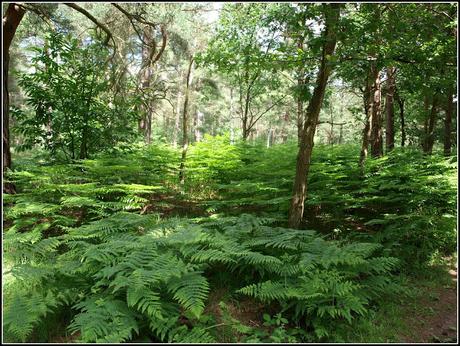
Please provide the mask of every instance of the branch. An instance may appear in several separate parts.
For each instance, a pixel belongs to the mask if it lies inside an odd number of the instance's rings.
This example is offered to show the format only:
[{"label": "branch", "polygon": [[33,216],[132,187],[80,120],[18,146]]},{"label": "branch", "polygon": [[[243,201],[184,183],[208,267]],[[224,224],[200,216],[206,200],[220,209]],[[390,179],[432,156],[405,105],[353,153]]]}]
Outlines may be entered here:
[{"label": "branch", "polygon": [[130,13],[124,9],[116,3],[110,3],[126,16],[131,19],[134,19],[139,22],[143,24],[155,27],[157,26],[157,24],[149,21],[137,14],[134,14]]},{"label": "branch", "polygon": [[268,112],[282,101],[285,97],[286,96],[284,96],[280,98],[268,108],[257,117],[248,127],[248,131],[250,131],[252,128],[261,117]]},{"label": "branch", "polygon": [[107,37],[104,43],[106,46],[111,39],[113,42],[113,37],[111,32],[110,31],[105,25],[101,23],[93,16],[87,11],[81,7],[74,3],[63,3],[66,5],[74,9],[82,14],[92,21],[94,23],[106,33]]},{"label": "branch", "polygon": [[167,33],[163,25],[160,28],[162,35],[162,45],[158,53],[154,59],[152,60],[151,61],[150,65],[152,66],[159,60],[163,53],[166,47],[167,41]]}]

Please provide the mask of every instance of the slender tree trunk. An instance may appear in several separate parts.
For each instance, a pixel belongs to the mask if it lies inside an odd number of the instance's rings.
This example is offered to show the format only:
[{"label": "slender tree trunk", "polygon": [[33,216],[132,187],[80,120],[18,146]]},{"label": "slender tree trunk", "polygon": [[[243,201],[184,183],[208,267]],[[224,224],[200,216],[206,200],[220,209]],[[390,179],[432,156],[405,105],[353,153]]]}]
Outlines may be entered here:
[{"label": "slender tree trunk", "polygon": [[246,58],[245,71],[245,77],[244,77],[246,88],[246,89],[243,95],[240,90],[240,101],[244,98],[243,112],[242,117],[242,133],[243,141],[247,140],[251,132],[250,129],[249,112],[250,94],[250,90],[251,88],[249,82],[249,68],[248,61]]},{"label": "slender tree trunk", "polygon": [[401,147],[404,147],[405,145],[406,137],[405,126],[404,107],[405,100],[399,96],[399,95],[396,91],[395,93],[395,97],[398,103],[399,107],[400,118],[401,128]]},{"label": "slender tree trunk", "polygon": [[424,149],[424,153],[429,155],[432,154],[432,151],[434,143],[434,131],[437,119],[438,103],[439,98],[437,94],[434,94],[431,109],[429,117],[428,122],[427,134]]},{"label": "slender tree trunk", "polygon": [[395,83],[395,79],[396,69],[393,67],[389,67],[387,70],[387,89],[385,106],[386,110],[386,133],[385,144],[387,152],[388,152],[394,149],[394,97],[396,84]]},{"label": "slender tree trunk", "polygon": [[446,156],[450,156],[451,154],[451,131],[452,125],[453,103],[453,91],[451,87],[448,92],[447,98],[447,102],[445,112],[446,114],[444,124],[444,155]]},{"label": "slender tree trunk", "polygon": [[359,166],[363,172],[364,167],[364,163],[367,158],[371,134],[372,113],[372,108],[373,104],[372,99],[372,94],[371,92],[372,88],[370,76],[370,71],[369,73],[363,95],[363,101],[365,116],[365,126],[363,130],[362,145],[360,155]]},{"label": "slender tree trunk", "polygon": [[190,85],[192,82],[192,70],[194,59],[192,55],[189,63],[186,80],[186,85],[184,102],[183,113],[183,130],[182,128],[183,136],[183,143],[181,160],[179,176],[179,180],[182,185],[185,183],[185,164],[188,146],[189,142],[188,135],[188,108],[190,93]]},{"label": "slender tree trunk", "polygon": [[139,120],[138,129],[144,136],[146,144],[151,142],[151,131],[149,131],[151,124],[152,114],[149,106],[150,100],[146,95],[148,95],[148,90],[150,86],[151,72],[150,60],[151,58],[151,48],[149,45],[153,42],[152,34],[153,36],[152,29],[151,25],[145,25],[143,32],[143,39],[145,42],[142,47],[142,57],[141,80],[141,87],[144,94],[144,98],[142,108],[141,117]]},{"label": "slender tree trunk", "polygon": [[307,193],[307,188],[306,184],[308,176],[312,151],[314,142],[313,141],[320,111],[324,97],[325,90],[332,67],[329,62],[330,59],[334,53],[337,39],[336,27],[339,19],[341,5],[337,3],[331,3],[333,4],[323,5],[325,10],[325,29],[323,33],[324,40],[320,67],[317,75],[316,84],[312,97],[307,107],[297,159],[295,181],[294,179],[293,192],[289,212],[289,227],[294,228],[298,228],[302,219],[304,210],[304,203]]},{"label": "slender tree trunk", "polygon": [[381,84],[379,71],[374,63],[372,66],[373,83],[371,91],[372,95],[372,108],[371,131],[371,155],[374,157],[381,157],[383,154],[382,124],[381,103]]},{"label": "slender tree trunk", "polygon": [[[25,10],[21,8],[15,3],[10,3],[3,18],[3,132],[2,130],[3,136],[2,142],[3,146],[3,172],[5,172],[9,169],[11,169],[12,164],[10,146],[9,117],[9,91],[8,87],[9,67],[10,56],[9,51],[11,44],[18,26],[20,23],[25,13]],[[6,193],[15,193],[15,186],[11,183],[3,183],[3,191]]]}]

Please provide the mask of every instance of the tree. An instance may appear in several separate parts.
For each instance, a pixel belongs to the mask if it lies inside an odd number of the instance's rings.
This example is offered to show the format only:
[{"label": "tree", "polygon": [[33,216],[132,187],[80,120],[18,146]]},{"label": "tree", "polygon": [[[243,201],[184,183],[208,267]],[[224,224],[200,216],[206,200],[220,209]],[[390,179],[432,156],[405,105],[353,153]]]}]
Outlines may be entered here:
[{"label": "tree", "polygon": [[[15,3],[10,3],[3,18],[3,98],[3,138],[2,142],[3,158],[3,168],[4,172],[12,167],[11,166],[10,135],[9,128],[9,96],[8,87],[9,67],[10,55],[9,50],[16,31],[26,11]],[[6,193],[13,193],[15,190],[15,186],[9,183],[3,185],[3,191]]]},{"label": "tree", "polygon": [[304,124],[303,124],[301,140],[297,157],[296,173],[294,183],[292,197],[289,212],[289,226],[297,229],[303,216],[304,204],[307,192],[307,182],[313,145],[313,140],[326,87],[332,68],[331,59],[332,61],[337,39],[338,22],[340,15],[340,4],[335,3],[328,5],[324,5],[325,28],[322,35],[323,39],[323,44],[321,52],[321,61],[317,75],[316,84],[313,94],[306,111]]},{"label": "tree", "polygon": [[108,49],[89,38],[82,42],[56,33],[50,33],[47,38],[44,49],[36,49],[37,56],[33,59],[34,73],[24,73],[20,75],[19,83],[27,95],[27,101],[33,108],[32,114],[26,110],[17,113],[16,117],[20,123],[20,128],[26,139],[26,147],[31,147],[37,143],[53,153],[62,152],[68,160],[88,158],[90,154],[113,145],[121,139],[129,140],[129,127],[126,126],[133,114],[126,109],[125,117],[119,117],[113,111],[113,104],[107,94],[108,81],[106,77],[108,57],[109,53]]},{"label": "tree", "polygon": [[213,37],[205,54],[200,54],[197,58],[198,64],[209,66],[225,76],[237,94],[238,106],[238,112],[242,125],[242,139],[246,140],[250,135],[258,121],[272,109],[283,101],[284,97],[272,100],[271,93],[278,88],[279,84],[276,74],[270,73],[271,66],[269,53],[273,48],[273,32],[267,33],[267,28],[264,24],[264,10],[267,4],[228,4],[224,7],[217,32]]},{"label": "tree", "polygon": [[183,136],[182,141],[182,152],[180,168],[179,176],[180,184],[184,185],[185,181],[185,166],[187,151],[189,143],[188,132],[188,123],[189,119],[188,117],[189,109],[190,87],[193,80],[193,70],[194,58],[193,54],[190,58],[189,64],[186,77],[186,85],[184,95],[183,115],[182,120],[183,127],[182,132]]}]

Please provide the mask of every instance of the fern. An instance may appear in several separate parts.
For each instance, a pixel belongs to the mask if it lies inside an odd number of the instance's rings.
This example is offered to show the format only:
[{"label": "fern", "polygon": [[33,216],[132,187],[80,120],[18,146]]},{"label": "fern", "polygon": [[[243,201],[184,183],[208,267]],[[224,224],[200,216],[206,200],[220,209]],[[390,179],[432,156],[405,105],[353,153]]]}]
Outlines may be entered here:
[{"label": "fern", "polygon": [[131,339],[135,333],[139,333],[138,325],[133,313],[123,301],[108,299],[105,297],[95,296],[87,299],[75,305],[74,308],[81,311],[74,319],[68,328],[71,333],[75,333],[77,331],[81,331],[81,340],[84,342],[102,342],[113,343],[122,342]]}]

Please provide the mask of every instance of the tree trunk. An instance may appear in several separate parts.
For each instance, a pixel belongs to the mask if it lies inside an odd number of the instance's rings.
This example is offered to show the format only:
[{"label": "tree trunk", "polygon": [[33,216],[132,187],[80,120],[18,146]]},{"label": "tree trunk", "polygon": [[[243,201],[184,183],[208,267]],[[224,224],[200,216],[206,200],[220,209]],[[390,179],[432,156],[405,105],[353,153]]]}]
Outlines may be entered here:
[{"label": "tree trunk", "polygon": [[383,154],[382,126],[381,101],[381,84],[379,71],[374,63],[372,64],[371,71],[373,78],[373,83],[371,91],[372,97],[372,117],[370,125],[371,127],[371,155],[374,157],[381,157]]},{"label": "tree trunk", "polygon": [[[9,119],[9,93],[8,89],[9,65],[10,57],[9,50],[16,31],[26,11],[14,3],[10,3],[3,18],[3,133],[3,137],[2,141],[3,145],[3,171],[5,172],[9,169],[11,169],[12,164],[10,146]],[[14,184],[8,183],[4,183],[3,190],[6,193],[15,193],[15,188]]]},{"label": "tree trunk", "polygon": [[362,145],[360,155],[359,166],[363,172],[364,167],[364,163],[368,155],[368,150],[370,141],[371,133],[372,111],[372,104],[373,106],[372,98],[371,89],[372,91],[371,78],[370,80],[371,75],[370,70],[366,81],[366,85],[363,94],[363,101],[365,117],[365,126],[363,130]]},{"label": "tree trunk", "polygon": [[336,28],[339,18],[341,5],[337,3],[331,3],[333,4],[323,5],[325,10],[325,29],[323,33],[324,40],[321,61],[316,81],[316,85],[306,111],[299,148],[296,167],[296,173],[293,188],[293,192],[289,212],[289,227],[294,228],[298,228],[302,219],[304,210],[304,203],[307,192],[307,188],[306,184],[308,176],[312,151],[314,142],[313,141],[319,115],[324,97],[325,90],[332,67],[329,62],[330,59],[334,53],[337,39],[336,34]]},{"label": "tree trunk", "polygon": [[451,131],[452,125],[453,103],[453,91],[450,87],[448,93],[447,98],[447,102],[445,112],[446,114],[444,124],[444,155],[446,156],[450,156],[451,154]]},{"label": "tree trunk", "polygon": [[405,145],[406,137],[405,126],[404,107],[405,100],[401,98],[397,92],[395,92],[395,97],[398,103],[399,107],[400,116],[401,130],[401,147],[404,147]]},{"label": "tree trunk", "polygon": [[183,143],[181,160],[179,176],[179,180],[182,185],[185,183],[185,164],[188,146],[189,139],[188,138],[188,106],[190,94],[190,85],[192,81],[192,70],[194,59],[192,55],[189,63],[186,80],[186,85],[184,103],[182,124],[183,126]]},{"label": "tree trunk", "polygon": [[394,100],[395,88],[396,84],[395,83],[395,79],[396,69],[393,67],[389,67],[387,70],[387,89],[385,106],[386,110],[386,133],[385,144],[387,152],[388,152],[394,149]]},{"label": "tree trunk", "polygon": [[145,25],[143,32],[143,38],[144,42],[142,46],[142,58],[141,79],[141,86],[144,97],[142,106],[141,117],[139,120],[139,130],[144,136],[146,144],[151,142],[151,122],[152,116],[151,111],[149,106],[150,100],[146,95],[148,95],[148,90],[150,86],[151,72],[150,60],[151,58],[151,52],[152,48],[150,46],[153,40],[152,35],[152,27],[149,25]]},{"label": "tree trunk", "polygon": [[438,95],[434,94],[430,114],[428,120],[428,124],[426,138],[424,148],[424,153],[429,155],[432,154],[432,151],[434,143],[434,131],[436,123],[437,118],[438,96]]}]

